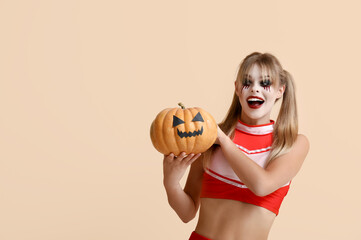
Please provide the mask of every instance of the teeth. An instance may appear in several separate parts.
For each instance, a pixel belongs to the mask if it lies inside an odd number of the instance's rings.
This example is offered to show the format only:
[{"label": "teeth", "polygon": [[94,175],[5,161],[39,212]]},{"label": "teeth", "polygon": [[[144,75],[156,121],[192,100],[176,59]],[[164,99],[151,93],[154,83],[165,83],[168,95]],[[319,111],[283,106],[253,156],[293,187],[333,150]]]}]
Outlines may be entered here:
[{"label": "teeth", "polygon": [[262,101],[263,103],[263,100],[256,98],[251,98],[247,100],[250,101]]}]

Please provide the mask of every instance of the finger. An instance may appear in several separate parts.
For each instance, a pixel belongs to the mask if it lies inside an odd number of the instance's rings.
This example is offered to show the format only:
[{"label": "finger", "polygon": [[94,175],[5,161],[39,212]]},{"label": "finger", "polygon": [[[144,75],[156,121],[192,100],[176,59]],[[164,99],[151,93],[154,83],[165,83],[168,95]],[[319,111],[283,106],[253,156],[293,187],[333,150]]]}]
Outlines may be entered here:
[{"label": "finger", "polygon": [[167,161],[173,161],[174,157],[174,155],[175,154],[171,153],[168,155],[164,155],[164,160]]},{"label": "finger", "polygon": [[180,161],[181,161],[186,157],[186,153],[184,152],[180,152],[182,153],[178,156],[177,157],[176,159]]},{"label": "finger", "polygon": [[196,154],[192,153],[190,154],[184,158],[184,162],[185,160],[186,162],[193,158],[193,156]]},{"label": "finger", "polygon": [[201,155],[201,153],[199,153],[195,155],[190,159],[189,160],[187,163],[189,165],[190,165],[198,159]]}]

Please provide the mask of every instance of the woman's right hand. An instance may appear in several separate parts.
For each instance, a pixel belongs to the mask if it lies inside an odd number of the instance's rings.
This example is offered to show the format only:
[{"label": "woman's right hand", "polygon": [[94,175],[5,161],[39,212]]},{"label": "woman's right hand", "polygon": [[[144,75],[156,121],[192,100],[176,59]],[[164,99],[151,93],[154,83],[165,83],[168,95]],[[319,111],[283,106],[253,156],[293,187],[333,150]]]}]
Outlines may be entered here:
[{"label": "woman's right hand", "polygon": [[201,155],[201,153],[197,154],[196,155],[192,153],[187,156],[186,156],[185,152],[183,152],[178,156],[174,156],[174,154],[172,153],[168,155],[164,155],[163,164],[163,171],[164,177],[163,182],[165,187],[168,188],[166,187],[178,186],[179,182],[185,173],[186,169]]}]

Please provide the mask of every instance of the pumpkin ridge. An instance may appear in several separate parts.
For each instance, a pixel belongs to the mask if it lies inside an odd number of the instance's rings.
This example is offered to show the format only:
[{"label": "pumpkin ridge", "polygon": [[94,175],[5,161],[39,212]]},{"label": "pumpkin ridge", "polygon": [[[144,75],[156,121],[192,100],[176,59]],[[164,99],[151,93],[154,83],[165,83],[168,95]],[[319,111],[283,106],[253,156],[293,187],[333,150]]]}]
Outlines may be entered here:
[{"label": "pumpkin ridge", "polygon": [[[162,134],[168,137],[168,141],[164,141],[166,142],[167,150],[169,151],[171,150],[169,149],[173,149],[173,145],[177,148],[176,151],[173,151],[173,154],[178,155],[177,153],[179,150],[175,140],[174,139],[174,132],[172,131],[168,131],[166,130],[170,128],[166,126],[164,126],[168,123],[167,120],[169,119],[169,115],[174,115],[174,109],[170,109],[167,113],[165,119],[167,121],[163,121],[163,130]],[[173,136],[170,137],[167,135],[172,134]],[[172,142],[174,143],[170,142],[173,138],[174,141]],[[169,153],[169,154],[171,153],[170,151]],[[174,142],[175,141],[175,145]]]},{"label": "pumpkin ridge", "polygon": [[161,131],[160,131],[158,135],[160,139],[159,144],[160,144],[160,148],[167,150],[168,149],[167,142],[163,135],[164,124],[165,116],[166,118],[167,114],[171,109],[169,108],[165,110],[164,110],[163,114],[159,117],[162,117],[160,122],[164,123],[160,126]]},{"label": "pumpkin ridge", "polygon": [[151,132],[152,140],[154,137],[154,144],[157,150],[163,152],[167,150],[167,147],[165,143],[166,142],[163,136],[163,132],[159,130],[163,129],[163,126],[160,126],[160,122],[161,124],[164,120],[165,115],[166,117],[166,112],[170,110],[169,109],[165,109],[158,114],[156,118],[153,122],[151,126]]},{"label": "pumpkin ridge", "polygon": [[[189,151],[194,153],[195,146],[198,140],[199,139],[192,138],[192,143],[190,147],[189,146]],[[196,116],[199,111],[196,108],[192,108],[191,110],[190,108],[191,115],[191,117],[192,115],[191,120],[193,120],[195,116],[195,114]],[[198,124],[195,122],[193,123],[195,127],[194,126],[194,131],[198,131]]]},{"label": "pumpkin ridge", "polygon": [[[176,135],[172,137],[175,139],[175,140],[177,144],[178,150],[178,155],[183,151],[185,151],[185,149],[183,149],[182,143],[183,139],[175,137],[179,134],[178,133],[177,131],[179,126],[173,129],[173,134]],[[175,113],[174,113],[178,118],[183,119],[184,122],[184,110],[181,108],[177,108]],[[185,126],[185,123],[184,124]],[[187,143],[187,140],[186,141]]]},{"label": "pumpkin ridge", "polygon": [[[184,120],[187,120],[187,124],[185,126],[185,133],[189,132],[191,131],[190,126],[191,126],[190,123],[193,118],[192,108],[187,108],[185,111],[186,114],[187,112],[187,116],[184,116]],[[189,138],[186,137],[187,145],[187,152],[191,153],[193,149],[193,146],[195,142],[195,139]]]}]

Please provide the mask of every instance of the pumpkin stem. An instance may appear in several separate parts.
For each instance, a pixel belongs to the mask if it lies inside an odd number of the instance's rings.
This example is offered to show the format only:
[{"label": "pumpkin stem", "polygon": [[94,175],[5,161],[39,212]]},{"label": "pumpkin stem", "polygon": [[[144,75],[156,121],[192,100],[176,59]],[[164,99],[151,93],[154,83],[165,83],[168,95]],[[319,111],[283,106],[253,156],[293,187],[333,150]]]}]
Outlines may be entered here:
[{"label": "pumpkin stem", "polygon": [[185,109],[185,106],[180,102],[177,104],[183,109]]}]

